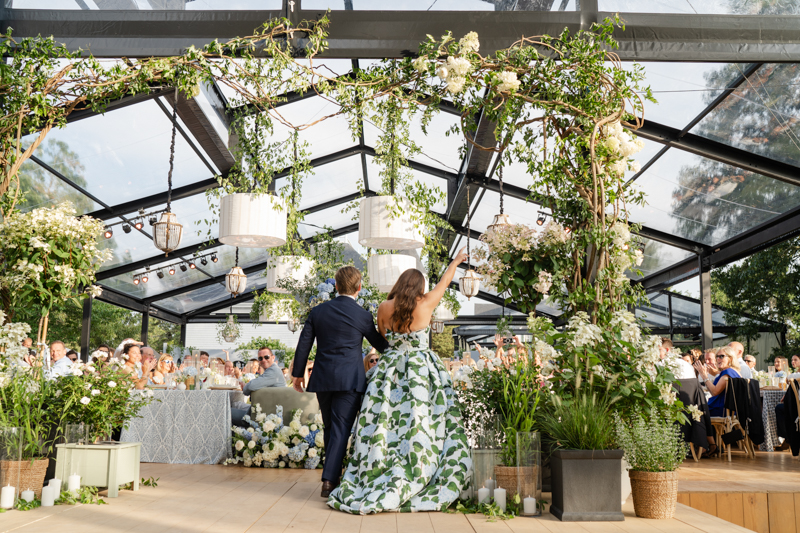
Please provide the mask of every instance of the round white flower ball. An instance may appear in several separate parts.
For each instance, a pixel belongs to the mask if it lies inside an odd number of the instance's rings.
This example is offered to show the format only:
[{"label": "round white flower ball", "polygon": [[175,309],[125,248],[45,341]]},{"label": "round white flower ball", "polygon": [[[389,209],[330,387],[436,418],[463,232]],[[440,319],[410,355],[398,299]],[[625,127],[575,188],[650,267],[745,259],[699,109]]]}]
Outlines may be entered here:
[{"label": "round white flower ball", "polygon": [[297,420],[292,420],[290,424],[290,428],[295,431],[299,431],[301,427],[301,425],[299,421]]},{"label": "round white flower ball", "polygon": [[91,392],[92,395],[95,396],[101,394],[101,391],[97,389],[93,389]]},{"label": "round white flower ball", "polygon": [[278,465],[280,469],[281,468],[283,468],[287,465],[286,464],[284,461],[280,461]]},{"label": "round white flower ball", "polygon": [[310,426],[310,430],[313,431],[315,431],[317,429],[317,425],[315,424],[311,424]]}]

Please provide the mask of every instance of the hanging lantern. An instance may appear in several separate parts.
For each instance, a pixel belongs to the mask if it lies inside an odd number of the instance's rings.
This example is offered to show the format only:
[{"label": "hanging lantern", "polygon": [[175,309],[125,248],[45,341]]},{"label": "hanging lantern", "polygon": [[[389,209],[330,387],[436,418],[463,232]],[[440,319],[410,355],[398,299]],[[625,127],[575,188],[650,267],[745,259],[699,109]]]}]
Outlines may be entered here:
[{"label": "hanging lantern", "polygon": [[172,176],[174,168],[174,163],[175,143],[177,124],[177,114],[178,90],[176,86],[174,98],[172,120],[172,133],[170,151],[168,178],[168,192],[165,212],[161,214],[160,220],[153,225],[153,241],[156,248],[165,252],[165,255],[179,247],[182,236],[182,225],[177,222],[177,217],[171,210]]},{"label": "hanging lantern", "polygon": [[286,243],[287,223],[286,205],[283,199],[269,194],[239,193],[234,193],[221,198],[220,210],[219,241],[225,244],[244,247],[267,248],[280,246]]},{"label": "hanging lantern", "polygon": [[459,281],[460,292],[469,299],[477,295],[479,291],[481,278],[477,272],[471,269],[469,269]]},{"label": "hanging lantern", "polygon": [[377,286],[378,290],[382,292],[390,292],[399,277],[404,271],[415,268],[417,265],[415,257],[406,255],[392,254],[374,254],[367,259],[367,269],[370,282]]},{"label": "hanging lantern", "polygon": [[160,219],[153,227],[153,240],[155,247],[167,253],[173,251],[179,247],[182,237],[182,225],[177,222],[177,218],[175,214],[170,212],[163,212]]},{"label": "hanging lantern", "polygon": [[432,319],[430,324],[432,333],[437,334],[441,334],[444,330],[444,323],[442,320],[436,319]]},{"label": "hanging lantern", "polygon": [[297,331],[299,329],[301,325],[299,320],[295,318],[290,318],[287,323],[288,329],[293,333]]},{"label": "hanging lantern", "polygon": [[279,256],[270,261],[270,266],[267,270],[267,291],[277,293],[288,293],[288,290],[277,286],[279,280],[289,278],[298,282],[303,282],[313,269],[314,261],[310,258],[299,256],[288,255],[286,256]]},{"label": "hanging lantern", "polygon": [[487,227],[486,233],[490,234],[504,227],[506,228],[512,225],[509,215],[505,214],[499,214],[494,216],[492,224]]},{"label": "hanging lantern", "polygon": [[225,276],[226,284],[226,290],[235,297],[244,292],[247,282],[247,276],[240,267],[236,266],[231,269],[231,271]]},{"label": "hanging lantern", "polygon": [[[411,218],[412,207],[408,200],[392,196],[377,196],[363,199],[360,206],[358,243],[363,246],[378,249],[401,250],[423,248],[424,240],[418,228]],[[392,210],[403,214],[393,216]]]},{"label": "hanging lantern", "polygon": [[230,314],[225,325],[222,330],[222,335],[223,339],[227,342],[233,342],[240,336],[239,327],[234,318],[232,314]]}]

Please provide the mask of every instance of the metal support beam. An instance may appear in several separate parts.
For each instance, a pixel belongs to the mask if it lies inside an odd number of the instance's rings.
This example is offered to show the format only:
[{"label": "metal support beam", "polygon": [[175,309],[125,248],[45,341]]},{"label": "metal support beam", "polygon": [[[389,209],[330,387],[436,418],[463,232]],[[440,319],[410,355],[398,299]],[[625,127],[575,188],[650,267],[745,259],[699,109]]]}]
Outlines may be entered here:
[{"label": "metal support beam", "polygon": [[150,306],[146,304],[145,309],[142,313],[141,330],[141,341],[146,347],[148,344],[149,320],[149,316]]},{"label": "metal support beam", "polygon": [[674,335],[673,333],[674,329],[673,316],[672,297],[671,293],[667,295],[668,301],[668,308],[669,326],[669,330],[670,340],[672,340]]},{"label": "metal support beam", "polygon": [[90,352],[91,313],[92,311],[92,297],[88,297],[83,300],[80,345],[80,357],[82,361],[89,362]]},{"label": "metal support beam", "polygon": [[711,298],[710,275],[710,269],[703,269],[702,264],[702,258],[698,258],[698,268],[700,272],[699,280],[700,284],[701,325],[702,345],[703,350],[707,350],[713,347],[712,305]]},{"label": "metal support beam", "polygon": [[181,346],[185,347],[186,345],[186,339],[187,327],[186,323],[182,323],[180,327],[180,342]]}]

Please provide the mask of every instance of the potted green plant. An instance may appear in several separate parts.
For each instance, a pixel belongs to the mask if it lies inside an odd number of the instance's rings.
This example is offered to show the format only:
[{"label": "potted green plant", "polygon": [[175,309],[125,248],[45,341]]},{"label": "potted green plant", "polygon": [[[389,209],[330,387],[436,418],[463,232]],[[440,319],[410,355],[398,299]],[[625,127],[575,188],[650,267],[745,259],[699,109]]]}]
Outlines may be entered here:
[{"label": "potted green plant", "polygon": [[621,465],[623,452],[615,446],[614,423],[608,400],[596,393],[583,392],[569,402],[556,400],[554,405],[541,418],[542,430],[555,448],[551,458],[551,482],[552,500],[550,512],[561,521],[623,521],[624,517],[621,510]]},{"label": "potted green plant", "polygon": [[20,429],[13,434],[23,442],[10,442],[6,444],[16,449],[22,448],[21,462],[13,461],[0,461],[0,467],[4,472],[19,469],[21,482],[24,487],[33,490],[37,497],[41,497],[41,490],[49,463],[48,457],[59,434],[60,427],[66,413],[72,406],[70,402],[63,403],[63,409],[55,409],[52,402],[56,392],[56,383],[45,378],[40,368],[26,370],[19,367],[13,369],[7,368],[0,375],[0,427]]},{"label": "potted green plant", "polygon": [[625,455],[626,461],[630,468],[629,472],[635,513],[639,518],[668,519],[674,516],[676,506],[678,485],[677,470],[686,456],[687,450],[678,425],[667,418],[656,416],[644,416],[637,410],[630,419],[624,420],[615,414],[616,438]]}]

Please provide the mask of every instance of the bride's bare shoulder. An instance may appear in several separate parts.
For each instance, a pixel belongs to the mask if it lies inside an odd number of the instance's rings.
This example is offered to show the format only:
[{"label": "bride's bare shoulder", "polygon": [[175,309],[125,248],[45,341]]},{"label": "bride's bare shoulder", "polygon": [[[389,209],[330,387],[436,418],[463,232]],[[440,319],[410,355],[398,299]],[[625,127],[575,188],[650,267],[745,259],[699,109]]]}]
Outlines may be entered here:
[{"label": "bride's bare shoulder", "polygon": [[386,300],[379,305],[379,309],[383,308],[384,309],[389,310],[387,309],[392,309],[394,306],[394,300]]}]

